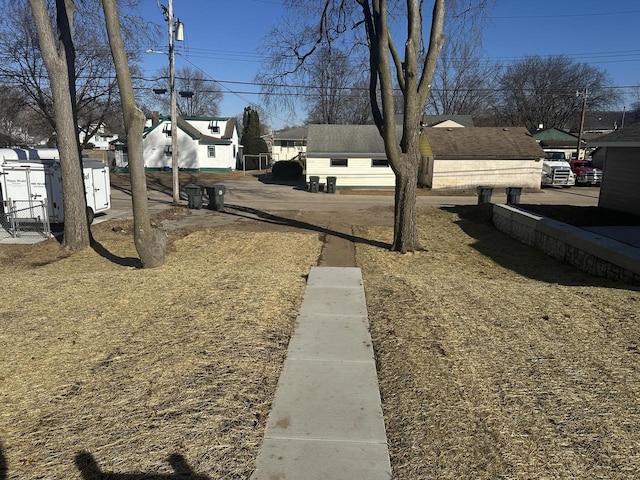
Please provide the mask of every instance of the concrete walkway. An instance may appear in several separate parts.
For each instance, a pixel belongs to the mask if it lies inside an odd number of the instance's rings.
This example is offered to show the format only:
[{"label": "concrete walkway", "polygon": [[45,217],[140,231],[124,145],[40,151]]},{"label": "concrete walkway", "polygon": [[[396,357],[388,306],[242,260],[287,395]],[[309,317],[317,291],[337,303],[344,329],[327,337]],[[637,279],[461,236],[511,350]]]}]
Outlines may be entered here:
[{"label": "concrete walkway", "polygon": [[295,331],[289,346],[288,354],[279,382],[252,480],[387,480],[392,477],[373,351],[368,326],[368,317],[360,268],[324,267],[312,267]]}]

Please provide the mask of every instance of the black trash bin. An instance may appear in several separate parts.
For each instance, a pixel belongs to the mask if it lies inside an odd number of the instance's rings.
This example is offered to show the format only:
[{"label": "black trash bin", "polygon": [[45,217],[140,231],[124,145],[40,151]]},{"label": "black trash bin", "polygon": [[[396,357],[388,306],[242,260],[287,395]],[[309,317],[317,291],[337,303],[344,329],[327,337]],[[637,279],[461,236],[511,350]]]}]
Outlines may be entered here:
[{"label": "black trash bin", "polygon": [[491,203],[491,199],[493,187],[487,186],[479,186],[477,188],[478,200],[478,204],[486,204]]},{"label": "black trash bin", "polygon": [[208,208],[211,210],[215,210],[219,211],[224,209],[224,196],[226,191],[226,187],[221,184],[214,184],[206,187],[207,194],[209,198],[209,204]]},{"label": "black trash bin", "polygon": [[185,188],[188,199],[188,209],[202,209],[202,202],[203,190],[201,185],[193,184],[188,184]]},{"label": "black trash bin", "polygon": [[520,198],[522,190],[522,188],[518,187],[509,187],[506,189],[507,197],[507,204],[512,205],[516,205],[520,203]]},{"label": "black trash bin", "polygon": [[319,176],[310,176],[309,179],[309,192],[312,193],[318,193],[319,191]]},{"label": "black trash bin", "polygon": [[325,179],[327,180],[326,185],[326,193],[334,194],[336,191],[336,180],[337,180],[335,176],[329,176]]}]

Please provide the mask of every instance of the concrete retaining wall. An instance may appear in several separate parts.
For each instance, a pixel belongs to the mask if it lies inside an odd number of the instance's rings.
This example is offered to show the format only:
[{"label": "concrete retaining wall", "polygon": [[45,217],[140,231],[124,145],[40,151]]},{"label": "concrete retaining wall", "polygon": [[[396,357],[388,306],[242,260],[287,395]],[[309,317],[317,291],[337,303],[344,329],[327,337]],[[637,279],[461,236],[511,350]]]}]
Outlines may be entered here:
[{"label": "concrete retaining wall", "polygon": [[554,257],[594,275],[640,285],[640,249],[594,233],[525,211],[514,206],[495,204],[493,208],[493,224],[501,231]]}]

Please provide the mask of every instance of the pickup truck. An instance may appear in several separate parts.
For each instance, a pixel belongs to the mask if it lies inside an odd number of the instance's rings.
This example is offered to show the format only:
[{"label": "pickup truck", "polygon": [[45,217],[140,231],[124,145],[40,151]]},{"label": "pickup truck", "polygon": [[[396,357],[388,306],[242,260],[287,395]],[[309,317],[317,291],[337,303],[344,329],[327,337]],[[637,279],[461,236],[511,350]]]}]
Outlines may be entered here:
[{"label": "pickup truck", "polygon": [[576,184],[583,185],[600,185],[602,178],[602,170],[594,167],[592,162],[587,160],[582,160],[572,159],[570,163],[572,172],[576,175]]}]

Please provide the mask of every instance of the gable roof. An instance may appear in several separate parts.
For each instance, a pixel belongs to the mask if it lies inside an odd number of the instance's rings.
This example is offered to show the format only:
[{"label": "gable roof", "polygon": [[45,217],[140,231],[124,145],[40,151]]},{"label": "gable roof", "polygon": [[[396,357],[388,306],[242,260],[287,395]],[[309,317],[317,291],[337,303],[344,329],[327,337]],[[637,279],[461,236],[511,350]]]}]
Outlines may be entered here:
[{"label": "gable roof", "polygon": [[[208,144],[212,145],[217,144],[230,144],[235,127],[236,122],[235,118],[211,118],[217,120],[226,121],[225,132],[222,137],[216,137],[204,134],[182,117],[178,116],[177,127],[188,135],[188,136],[202,144]],[[160,126],[170,122],[170,117],[164,117],[156,124],[146,129],[143,134],[143,137],[147,137],[148,133],[160,127]]]},{"label": "gable roof", "polygon": [[537,140],[554,141],[572,141],[577,144],[578,137],[574,135],[559,129],[555,128],[549,128],[547,129],[539,130],[532,134],[532,137]]},{"label": "gable roof", "polygon": [[[427,138],[435,159],[528,159],[535,159],[544,157],[543,151],[524,127],[512,127],[508,128],[492,127],[458,128],[431,128],[422,129]],[[308,125],[308,157],[323,157],[332,156],[380,158],[386,157],[383,141],[376,127],[372,125]]]}]

